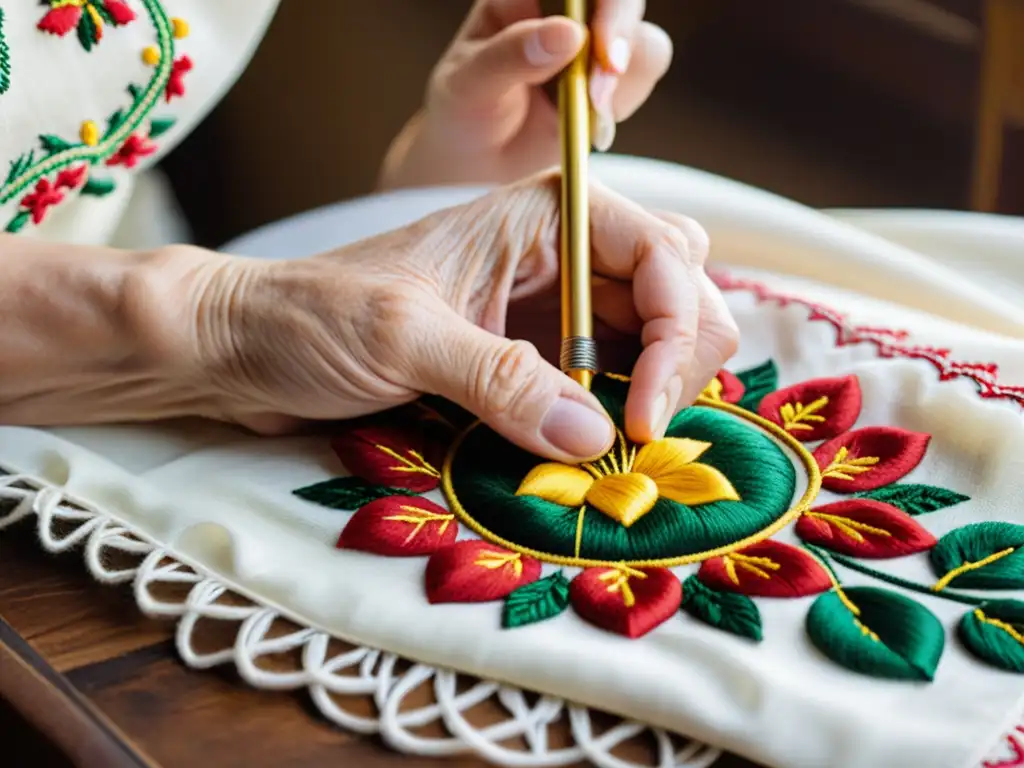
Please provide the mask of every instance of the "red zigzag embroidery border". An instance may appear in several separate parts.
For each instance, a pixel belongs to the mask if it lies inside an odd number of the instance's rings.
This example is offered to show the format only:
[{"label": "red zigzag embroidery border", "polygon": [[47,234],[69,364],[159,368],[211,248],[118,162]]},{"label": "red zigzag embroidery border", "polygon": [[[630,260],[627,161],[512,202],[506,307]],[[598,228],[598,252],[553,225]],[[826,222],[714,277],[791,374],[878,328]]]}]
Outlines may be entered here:
[{"label": "red zigzag embroidery border", "polygon": [[900,344],[910,336],[907,331],[873,327],[850,325],[842,314],[828,307],[791,295],[776,292],[756,281],[734,277],[722,270],[709,270],[709,275],[722,291],[746,291],[754,294],[759,302],[773,301],[783,308],[793,303],[810,309],[809,321],[826,321],[836,329],[836,345],[841,347],[861,343],[873,344],[882,358],[901,357],[928,361],[936,368],[942,381],[967,377],[975,383],[982,398],[1011,400],[1024,407],[1024,386],[1009,386],[998,383],[998,366],[993,363],[967,363],[950,359],[948,349]]}]

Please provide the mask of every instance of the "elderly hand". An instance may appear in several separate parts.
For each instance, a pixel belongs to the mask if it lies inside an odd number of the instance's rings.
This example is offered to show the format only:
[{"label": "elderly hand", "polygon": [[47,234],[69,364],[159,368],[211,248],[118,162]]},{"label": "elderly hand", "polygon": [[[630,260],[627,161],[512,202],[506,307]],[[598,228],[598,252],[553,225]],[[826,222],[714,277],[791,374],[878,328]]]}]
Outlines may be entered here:
[{"label": "elderly hand", "polygon": [[[612,424],[594,397],[544,360],[529,342],[503,338],[509,302],[558,293],[558,177],[548,172],[465,205],[445,210],[404,228],[315,257],[294,261],[264,262],[187,249],[177,252],[176,274],[182,275],[187,346],[176,350],[175,359],[194,360],[195,398],[205,415],[238,422],[268,433],[290,429],[296,421],[349,418],[405,403],[423,393],[438,394],[458,404],[525,449],[560,461],[590,460],[604,453],[613,442]],[[672,415],[695,398],[735,350],[738,332],[721,296],[702,270],[708,246],[703,230],[683,217],[658,217],[599,186],[591,189],[595,313],[617,332],[639,335],[644,349],[635,365],[626,410],[626,432],[641,443],[662,436]]]},{"label": "elderly hand", "polygon": [[[458,183],[508,183],[556,164],[560,155],[556,107],[541,88],[571,62],[584,43],[587,31],[564,16],[540,17],[540,0],[477,0],[459,33],[430,76],[425,105],[395,140],[383,166],[382,185],[387,188]],[[626,119],[640,107],[668,68],[673,54],[670,37],[656,25],[643,21],[645,0],[597,0],[591,24],[595,65],[590,81],[591,101],[600,118],[594,142],[603,151],[611,144],[615,123]]]}]

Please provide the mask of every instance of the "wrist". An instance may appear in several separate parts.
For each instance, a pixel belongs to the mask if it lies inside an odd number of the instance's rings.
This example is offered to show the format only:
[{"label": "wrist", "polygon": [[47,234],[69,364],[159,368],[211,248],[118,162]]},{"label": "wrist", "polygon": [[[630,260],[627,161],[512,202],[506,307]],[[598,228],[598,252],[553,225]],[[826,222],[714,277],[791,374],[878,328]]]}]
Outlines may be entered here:
[{"label": "wrist", "polygon": [[220,257],[196,249],[176,247],[149,252],[132,252],[96,247],[79,247],[28,242],[20,238],[6,238],[1,257],[4,275],[0,279],[0,320],[7,342],[0,356],[0,421],[10,424],[47,425],[164,418],[187,415],[196,409],[197,358],[190,343],[188,303],[204,264]]}]

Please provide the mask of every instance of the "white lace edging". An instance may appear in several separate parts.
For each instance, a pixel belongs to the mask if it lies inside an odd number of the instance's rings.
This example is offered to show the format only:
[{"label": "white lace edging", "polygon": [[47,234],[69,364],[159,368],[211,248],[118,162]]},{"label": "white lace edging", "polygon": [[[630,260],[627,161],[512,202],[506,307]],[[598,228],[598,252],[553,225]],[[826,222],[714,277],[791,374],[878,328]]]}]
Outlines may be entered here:
[{"label": "white lace edging", "polygon": [[[0,530],[35,515],[38,538],[45,550],[57,555],[83,544],[87,569],[98,582],[109,585],[132,583],[137,604],[147,616],[176,620],[176,647],[183,661],[194,670],[232,663],[243,680],[257,689],[284,691],[306,688],[319,713],[337,726],[363,734],[378,734],[389,747],[401,752],[433,757],[473,754],[498,765],[554,768],[586,761],[599,768],[708,768],[723,754],[718,749],[657,728],[604,715],[553,697],[530,694],[517,688],[405,660],[395,654],[360,646],[331,650],[338,642],[325,632],[295,624],[277,610],[232,593],[228,586],[199,566],[187,564],[158,543],[89,504],[68,497],[61,489],[16,471],[0,468]],[[233,638],[214,651],[200,650],[199,626],[209,622],[238,625]],[[643,764],[621,753],[641,741],[646,748]],[[484,706],[490,715],[487,726],[474,724],[466,715]],[[368,715],[346,705],[370,699],[376,712]],[[290,655],[298,655],[287,669],[266,662]],[[424,687],[430,692],[429,704],[419,703]],[[559,740],[551,739],[556,727],[565,734]],[[157,594],[168,591],[178,593],[170,598]]]}]

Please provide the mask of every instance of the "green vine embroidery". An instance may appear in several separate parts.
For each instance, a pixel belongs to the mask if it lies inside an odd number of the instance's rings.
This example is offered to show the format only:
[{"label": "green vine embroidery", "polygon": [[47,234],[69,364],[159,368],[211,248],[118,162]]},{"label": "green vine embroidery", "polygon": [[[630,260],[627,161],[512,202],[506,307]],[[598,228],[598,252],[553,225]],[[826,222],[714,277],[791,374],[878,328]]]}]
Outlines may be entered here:
[{"label": "green vine embroidery", "polygon": [[[77,190],[83,195],[106,196],[116,188],[111,179],[92,178],[88,168],[102,163],[133,168],[139,159],[154,153],[157,146],[150,140],[165,134],[175,123],[169,116],[149,120],[148,131],[137,132],[163,93],[168,99],[184,94],[183,77],[193,66],[187,56],[175,60],[174,38],[188,35],[188,26],[183,20],[169,18],[158,0],[141,0],[156,31],[158,45],[144,49],[142,58],[154,68],[153,76],[145,86],[130,84],[127,89],[132,101],[127,111],[119,109],[110,115],[103,131],[91,119],[83,122],[77,142],[52,134],[40,134],[40,149],[26,152],[11,161],[8,173],[0,189],[0,204],[6,203],[32,188],[21,200],[20,208],[6,226],[7,232],[18,232],[30,221],[39,225],[49,207],[64,201],[65,192]],[[101,4],[97,13],[109,12],[107,5]]]},{"label": "green vine embroidery", "polygon": [[5,18],[3,9],[0,7],[0,94],[4,93],[9,89],[11,72],[10,55],[9,46],[4,31],[4,26]]}]

